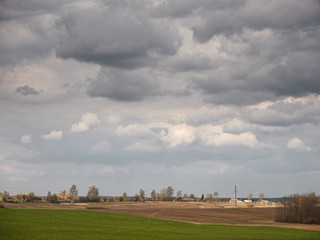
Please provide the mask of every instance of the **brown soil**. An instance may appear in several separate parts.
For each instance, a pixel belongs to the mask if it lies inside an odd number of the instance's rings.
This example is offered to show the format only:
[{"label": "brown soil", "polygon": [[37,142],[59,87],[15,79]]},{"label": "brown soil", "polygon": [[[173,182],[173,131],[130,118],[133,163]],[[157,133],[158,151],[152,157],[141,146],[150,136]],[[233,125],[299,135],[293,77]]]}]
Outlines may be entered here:
[{"label": "brown soil", "polygon": [[77,210],[96,211],[102,212],[126,214],[150,218],[164,219],[182,221],[197,224],[215,224],[228,225],[251,226],[266,226],[290,228],[309,230],[320,231],[320,225],[291,224],[274,222],[274,219],[276,208],[272,207],[259,207],[249,208],[242,206],[236,208],[228,204],[195,203],[161,202],[149,202],[151,203],[105,204],[56,204],[52,205],[48,204],[34,204],[30,205],[16,204],[7,204],[6,207],[10,208],[55,209]]}]

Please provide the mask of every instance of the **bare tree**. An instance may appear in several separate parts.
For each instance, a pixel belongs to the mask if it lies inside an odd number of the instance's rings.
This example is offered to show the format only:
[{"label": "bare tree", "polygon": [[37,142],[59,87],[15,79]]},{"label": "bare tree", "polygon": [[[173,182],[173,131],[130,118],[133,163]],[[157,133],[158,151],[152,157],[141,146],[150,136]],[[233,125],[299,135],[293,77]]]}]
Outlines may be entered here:
[{"label": "bare tree", "polygon": [[157,195],[158,195],[154,189],[153,189],[151,193],[151,199],[154,201],[159,199],[157,199]]},{"label": "bare tree", "polygon": [[170,186],[169,185],[166,189],[162,189],[160,192],[160,199],[163,201],[172,201],[174,192],[174,189]]},{"label": "bare tree", "polygon": [[166,201],[166,189],[162,189],[160,192],[160,200],[165,201]]},{"label": "bare tree", "polygon": [[182,190],[178,190],[180,191],[177,191],[177,198],[181,198],[182,196]]},{"label": "bare tree", "polygon": [[70,189],[69,192],[70,195],[72,199],[73,200],[78,198],[78,191],[75,184],[73,184]]},{"label": "bare tree", "polygon": [[158,193],[156,193],[156,197],[155,198],[156,200],[160,200],[160,194]]},{"label": "bare tree", "polygon": [[253,198],[253,197],[252,193],[249,193],[249,195],[247,197],[248,200],[252,200]]},{"label": "bare tree", "polygon": [[302,195],[298,194],[292,195],[289,197],[285,197],[283,203],[283,207],[277,208],[276,213],[276,221],[279,222],[300,223],[307,224],[320,224],[320,207],[319,209],[320,198],[314,192],[309,194]]},{"label": "bare tree", "polygon": [[57,194],[53,194],[53,196],[50,191],[49,191],[47,195],[47,201],[51,203],[57,203],[58,202],[58,198]]},{"label": "bare tree", "polygon": [[218,202],[218,196],[219,196],[218,192],[214,192],[214,194],[213,194],[216,202],[217,200]]},{"label": "bare tree", "polygon": [[87,197],[88,201],[93,202],[98,202],[100,201],[99,190],[97,187],[96,188],[94,184],[93,186],[89,187],[88,194],[87,192]]},{"label": "bare tree", "polygon": [[49,191],[47,194],[47,201],[50,202],[51,202],[52,196],[51,192]]},{"label": "bare tree", "polygon": [[10,194],[8,191],[4,191],[2,194],[4,202],[5,201],[9,198]]},{"label": "bare tree", "polygon": [[213,196],[210,192],[210,194],[207,194],[206,197],[206,201],[208,201],[212,202],[213,200]]},{"label": "bare tree", "polygon": [[166,193],[166,197],[167,201],[171,201],[173,199],[174,189],[173,190],[172,186],[168,186],[165,192]]},{"label": "bare tree", "polygon": [[262,201],[264,197],[265,197],[263,193],[260,193],[259,196],[259,200]]},{"label": "bare tree", "polygon": [[135,194],[134,199],[135,201],[139,201],[139,195],[137,194]]},{"label": "bare tree", "polygon": [[32,202],[33,201],[35,197],[35,193],[31,192],[27,195],[27,200],[28,202]]},{"label": "bare tree", "polygon": [[139,191],[139,197],[140,201],[143,201],[145,198],[145,191],[141,188]]},{"label": "bare tree", "polygon": [[19,202],[23,202],[23,194],[21,193],[19,194],[17,194],[17,199]]},{"label": "bare tree", "polygon": [[61,200],[65,200],[66,196],[66,190],[61,191],[58,195],[58,198]]},{"label": "bare tree", "polygon": [[122,196],[123,200],[126,201],[127,201],[127,193],[125,191]]}]

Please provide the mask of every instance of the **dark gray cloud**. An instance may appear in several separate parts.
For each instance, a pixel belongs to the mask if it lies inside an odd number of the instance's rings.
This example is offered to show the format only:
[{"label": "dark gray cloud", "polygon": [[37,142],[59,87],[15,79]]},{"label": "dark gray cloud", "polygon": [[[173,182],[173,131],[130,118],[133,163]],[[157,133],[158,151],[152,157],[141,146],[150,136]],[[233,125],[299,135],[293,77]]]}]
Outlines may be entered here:
[{"label": "dark gray cloud", "polygon": [[275,100],[283,97],[292,96],[296,97],[305,96],[311,94],[320,94],[320,84],[319,80],[320,72],[317,63],[320,60],[318,56],[314,59],[309,57],[297,57],[297,59],[290,59],[286,65],[278,65],[268,66],[271,68],[262,72],[247,65],[246,68],[247,73],[242,73],[242,70],[231,68],[235,66],[230,65],[229,71],[234,72],[228,75],[213,71],[211,72],[211,76],[193,79],[193,88],[201,90],[204,101],[213,102],[217,104],[224,104],[241,105],[254,104],[262,101]]},{"label": "dark gray cloud", "polygon": [[132,71],[122,71],[115,69],[102,69],[99,73],[96,79],[92,80],[87,89],[87,94],[92,97],[99,97],[108,98],[119,101],[140,101],[149,96],[155,93],[156,86],[150,82],[143,74]]},{"label": "dark gray cloud", "polygon": [[247,0],[200,0],[196,1],[192,0],[170,0],[168,1],[163,1],[154,9],[153,14],[158,17],[171,17],[176,18],[183,17],[187,17],[191,15],[199,15],[209,10],[214,11],[228,9],[236,9],[243,5]]},{"label": "dark gray cloud", "polygon": [[188,54],[190,55],[186,55],[178,56],[170,60],[169,61],[169,62],[165,64],[164,69],[165,67],[167,70],[171,70],[170,69],[174,72],[194,72],[203,71],[216,68],[217,67],[217,63],[215,63],[207,56],[203,54]]},{"label": "dark gray cloud", "polygon": [[291,58],[283,65],[280,64],[273,67],[268,73],[263,75],[256,79],[250,79],[254,90],[267,91],[269,90],[279,96],[294,96],[299,97],[311,93],[320,94],[320,83],[319,79],[320,75],[320,71],[318,65],[320,58],[319,54],[308,53],[308,55],[303,53],[301,54],[297,54]]},{"label": "dark gray cloud", "polygon": [[22,1],[18,0],[4,0],[0,2],[0,6],[5,9],[7,10],[20,11],[26,12],[31,11],[36,11],[43,10],[50,11],[58,9],[65,4],[75,1],[73,0],[58,0],[52,1],[32,0],[26,0]]},{"label": "dark gray cloud", "polygon": [[238,9],[227,9],[219,11],[208,12],[203,18],[203,23],[193,27],[194,37],[201,42],[205,42],[211,39],[213,35],[223,34],[227,35],[231,35],[236,33],[240,33],[246,28],[258,30],[269,28],[283,30],[293,30],[300,28],[309,27],[315,25],[319,25],[320,21],[320,5],[318,1],[283,1],[279,2],[269,1],[248,1],[243,6]]},{"label": "dark gray cloud", "polygon": [[28,85],[23,85],[25,86],[17,87],[15,92],[25,96],[32,95],[40,95],[38,94],[42,91],[38,91]]},{"label": "dark gray cloud", "polygon": [[234,104],[239,105],[254,104],[258,102],[269,100],[274,100],[289,96],[299,97],[311,94],[320,94],[320,84],[319,80],[320,72],[318,65],[320,58],[320,44],[318,40],[320,36],[320,27],[311,26],[308,29],[285,32],[273,30],[262,30],[260,31],[248,30],[240,34],[229,38],[222,36],[217,38],[221,43],[220,48],[220,52],[229,56],[229,60],[221,61],[216,69],[207,74],[202,77],[193,79],[193,87],[202,91],[204,100],[221,104]]},{"label": "dark gray cloud", "polygon": [[40,1],[3,1],[0,5],[0,25],[0,63],[2,66],[11,65],[16,65],[22,62],[23,63],[41,59],[50,55],[54,49],[57,43],[55,23],[55,16],[49,12],[51,11],[43,10],[41,6],[46,4],[40,4]]},{"label": "dark gray cloud", "polygon": [[250,122],[260,124],[266,126],[290,126],[295,125],[299,126],[303,124],[308,124],[316,126],[320,124],[320,114],[318,110],[319,108],[319,96],[312,95],[299,99],[295,99],[289,98],[281,100],[276,101],[261,108],[257,107],[246,107],[241,111],[241,115],[245,118]]},{"label": "dark gray cloud", "polygon": [[82,61],[91,62],[103,65],[130,69],[153,65],[157,60],[163,56],[167,56],[174,55],[181,45],[181,40],[176,27],[166,20],[154,20],[147,15],[147,8],[135,11],[135,8],[126,8],[126,5],[121,8],[116,7],[112,9],[109,5],[97,6],[84,9],[74,9],[69,11],[61,17],[57,24],[59,29],[64,33],[61,36],[61,43],[56,52],[57,56],[63,58],[73,58]]}]

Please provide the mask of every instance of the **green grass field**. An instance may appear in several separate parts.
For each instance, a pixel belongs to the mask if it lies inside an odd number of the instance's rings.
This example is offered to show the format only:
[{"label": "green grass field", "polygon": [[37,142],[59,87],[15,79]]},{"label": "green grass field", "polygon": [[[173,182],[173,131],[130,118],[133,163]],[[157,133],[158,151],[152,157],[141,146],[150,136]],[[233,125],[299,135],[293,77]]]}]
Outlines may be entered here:
[{"label": "green grass field", "polygon": [[0,239],[26,239],[38,240],[50,239],[61,240],[66,239],[70,240],[74,239],[77,240],[84,239],[88,240],[105,239],[182,239],[267,239],[320,239],[320,232],[268,227],[251,227],[229,226],[203,225],[197,225],[180,222],[144,218],[124,215],[94,212],[80,211],[56,210],[0,209]]}]

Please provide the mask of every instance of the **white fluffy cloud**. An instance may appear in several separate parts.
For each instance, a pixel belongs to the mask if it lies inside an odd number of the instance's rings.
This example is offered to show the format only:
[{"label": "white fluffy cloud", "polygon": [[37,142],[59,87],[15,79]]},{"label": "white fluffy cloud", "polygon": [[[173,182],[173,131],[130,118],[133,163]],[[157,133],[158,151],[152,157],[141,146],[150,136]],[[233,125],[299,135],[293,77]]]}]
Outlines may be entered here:
[{"label": "white fluffy cloud", "polygon": [[[122,135],[131,138],[138,138],[160,140],[164,143],[170,145],[170,147],[176,147],[179,145],[188,145],[198,140],[197,144],[221,146],[238,146],[255,147],[259,143],[255,135],[250,131],[241,131],[237,128],[238,132],[236,133],[224,132],[224,125],[213,125],[209,124],[197,126],[189,125],[185,123],[177,124],[171,124],[164,122],[156,122],[145,125],[131,124],[125,127],[121,125],[116,130],[118,135]],[[151,146],[136,142],[135,143],[127,147],[126,150],[153,151],[160,151],[159,147]]]},{"label": "white fluffy cloud", "polygon": [[32,139],[31,135],[23,135],[21,138],[21,143],[26,144],[27,144],[31,143]]},{"label": "white fluffy cloud", "polygon": [[122,136],[137,137],[143,137],[149,136],[155,134],[147,127],[142,125],[136,124],[128,124],[130,125],[123,127],[125,126],[120,125],[116,130],[117,134]]},{"label": "white fluffy cloud", "polygon": [[101,122],[96,114],[87,112],[88,113],[83,114],[81,118],[81,121],[77,123],[72,125],[71,130],[73,132],[83,132],[87,131],[91,128],[98,125]]},{"label": "white fluffy cloud", "polygon": [[237,134],[227,133],[223,131],[223,126],[219,125],[212,125],[208,124],[195,127],[185,124],[180,124],[167,127],[167,134],[163,129],[161,139],[165,142],[169,143],[172,148],[178,145],[183,144],[187,145],[193,142],[198,139],[203,143],[207,145],[224,146],[229,146],[236,145],[253,147],[257,145],[258,141],[255,135],[251,131],[244,132]]},{"label": "white fluffy cloud", "polygon": [[50,133],[42,135],[42,138],[46,140],[61,140],[59,139],[63,138],[63,133],[62,131],[58,131],[54,130],[50,132]]},{"label": "white fluffy cloud", "polygon": [[313,151],[313,148],[309,146],[308,146],[300,139],[296,137],[291,138],[288,142],[287,147],[290,149],[292,149],[299,152],[308,152]]},{"label": "white fluffy cloud", "polygon": [[208,145],[222,146],[239,145],[253,147],[258,144],[258,140],[257,140],[255,135],[251,132],[244,132],[239,134],[225,133],[222,126],[204,125],[203,125],[198,128],[198,133],[200,138]]},{"label": "white fluffy cloud", "polygon": [[179,125],[175,125],[168,127],[168,131],[167,133],[164,131],[161,132],[162,136],[162,140],[170,144],[170,146],[174,147],[178,145],[183,144],[187,145],[193,142],[195,138],[194,129],[194,127],[184,124],[177,124]]}]

